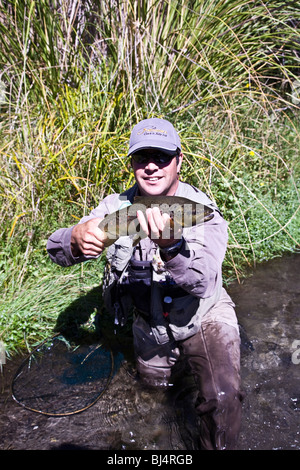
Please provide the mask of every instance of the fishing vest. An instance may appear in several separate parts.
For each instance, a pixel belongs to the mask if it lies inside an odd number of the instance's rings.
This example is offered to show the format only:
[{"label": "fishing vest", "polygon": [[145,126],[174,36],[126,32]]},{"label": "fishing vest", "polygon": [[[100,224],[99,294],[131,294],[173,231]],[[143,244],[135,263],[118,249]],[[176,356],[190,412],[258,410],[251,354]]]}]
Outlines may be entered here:
[{"label": "fishing vest", "polygon": [[[170,273],[166,269],[160,257],[158,246],[150,262],[137,259],[135,251],[138,247],[133,247],[132,237],[125,236],[120,238],[107,249],[106,256],[107,260],[104,273],[102,287],[104,302],[107,308],[114,317],[115,324],[123,326],[127,321],[129,315],[134,309],[147,320],[158,344],[163,344],[173,339],[177,341],[185,339],[199,331],[202,318],[215,304],[221,296],[222,284],[221,278],[212,296],[204,299],[193,296],[175,284]],[[206,195],[188,184],[180,183],[181,196],[211,207],[215,210],[219,210]],[[134,188],[120,195],[120,200],[124,200],[124,194],[131,202]],[[183,239],[189,229],[183,228]],[[116,210],[120,209],[119,201],[116,205]],[[153,242],[147,238],[147,242],[153,246]]]}]

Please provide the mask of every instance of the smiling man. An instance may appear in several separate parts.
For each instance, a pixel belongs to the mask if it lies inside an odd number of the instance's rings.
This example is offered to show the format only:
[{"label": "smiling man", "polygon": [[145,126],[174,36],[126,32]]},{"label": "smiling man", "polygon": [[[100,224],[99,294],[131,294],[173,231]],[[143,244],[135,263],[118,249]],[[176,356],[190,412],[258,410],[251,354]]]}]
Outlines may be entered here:
[{"label": "smiling man", "polygon": [[135,127],[131,135],[129,146],[129,153],[132,157],[132,162],[136,180],[141,194],[144,195],[174,195],[177,189],[179,181],[178,177],[182,162],[181,146],[179,137],[172,125],[167,126],[167,121],[163,121],[166,129],[157,129],[160,120],[152,119],[141,122],[141,124]]},{"label": "smiling man", "polygon": [[227,244],[227,224],[215,204],[200,190],[178,179],[183,158],[180,139],[172,124],[164,119],[151,118],[138,123],[132,130],[128,151],[137,183],[124,193],[108,195],[91,214],[72,227],[59,229],[49,238],[47,248],[52,260],[62,266],[68,266],[100,256],[105,248],[106,234],[99,229],[99,223],[105,216],[133,202],[135,196],[180,196],[210,207],[214,213],[209,221],[190,227],[180,228],[175,232],[165,230],[170,222],[170,216],[156,207],[148,208],[146,213],[137,210],[137,218],[145,237],[134,247],[130,236],[122,236],[105,251],[109,268],[103,284],[105,304],[115,317],[115,322],[122,325],[127,321],[129,309],[134,308],[133,335],[137,370],[141,379],[150,386],[167,387],[172,384],[172,372],[181,354],[186,357],[198,390],[195,411],[200,418],[199,449],[219,450],[236,448],[241,418],[240,363],[240,346],[239,331],[233,303],[222,285],[222,266]]},{"label": "smiling man", "polygon": [[136,180],[141,194],[144,195],[171,195],[175,194],[178,184],[178,176],[182,161],[182,154],[177,151],[171,152],[157,152],[152,149],[144,150],[132,154],[132,162]]}]

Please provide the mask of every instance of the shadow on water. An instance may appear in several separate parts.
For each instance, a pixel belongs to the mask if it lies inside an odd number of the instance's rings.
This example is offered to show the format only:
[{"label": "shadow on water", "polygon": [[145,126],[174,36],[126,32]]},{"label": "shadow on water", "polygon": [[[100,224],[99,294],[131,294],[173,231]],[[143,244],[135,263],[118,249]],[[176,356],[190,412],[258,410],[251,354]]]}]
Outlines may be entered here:
[{"label": "shadow on water", "polygon": [[127,359],[132,359],[132,337],[130,324],[118,330],[118,336],[116,332],[112,317],[104,308],[102,297],[102,289],[100,285],[92,289],[83,296],[76,299],[58,316],[54,330],[61,333],[69,340],[79,344],[88,343],[93,343],[100,340],[105,344],[106,343],[116,356],[116,363],[119,363],[120,348]]},{"label": "shadow on water", "polygon": [[[88,328],[91,323],[97,315],[97,314],[102,308],[101,286],[96,286],[84,295],[76,299],[58,316],[54,330],[63,334],[68,339],[75,341],[94,341],[95,337],[100,336],[101,332],[98,324],[95,329]],[[88,327],[85,327],[88,322]]]},{"label": "shadow on water", "polygon": [[[131,331],[129,326],[115,335],[113,321],[109,315],[102,312],[101,289],[97,287],[84,296],[74,301],[57,319],[56,329],[79,343],[91,343],[104,337],[115,358],[114,374],[109,386],[99,401],[82,413],[58,418],[38,415],[20,407],[10,398],[1,399],[4,404],[4,411],[0,417],[0,434],[4,436],[0,448],[25,449],[71,449],[134,450],[138,449],[161,450],[188,450],[197,449],[197,432],[199,423],[193,409],[196,396],[194,383],[183,359],[178,363],[174,376],[174,385],[167,390],[146,389],[139,381],[134,368]],[[243,388],[246,394],[243,406],[243,420],[239,449],[300,449],[299,421],[300,405],[299,379],[300,375],[300,292],[299,284],[300,255],[293,255],[273,260],[259,267],[240,284],[234,283],[227,289],[235,302],[241,333],[241,365]],[[101,321],[92,329],[88,320],[101,310]]]}]

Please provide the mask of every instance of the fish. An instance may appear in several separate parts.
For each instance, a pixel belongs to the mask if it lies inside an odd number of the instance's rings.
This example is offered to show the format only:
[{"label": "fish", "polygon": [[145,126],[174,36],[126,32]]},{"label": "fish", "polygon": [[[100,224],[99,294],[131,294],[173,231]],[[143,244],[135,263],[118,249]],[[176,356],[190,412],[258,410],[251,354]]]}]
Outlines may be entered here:
[{"label": "fish", "polygon": [[116,240],[122,236],[130,236],[133,240],[133,245],[137,244],[141,238],[145,238],[145,234],[141,233],[139,222],[137,218],[137,211],[140,210],[145,214],[148,208],[159,207],[161,212],[169,214],[170,218],[170,230],[174,230],[179,227],[181,228],[190,227],[206,222],[214,217],[213,210],[211,207],[180,196],[136,196],[132,204],[105,216],[103,220],[99,223],[98,227],[106,234],[105,247],[112,245]]}]

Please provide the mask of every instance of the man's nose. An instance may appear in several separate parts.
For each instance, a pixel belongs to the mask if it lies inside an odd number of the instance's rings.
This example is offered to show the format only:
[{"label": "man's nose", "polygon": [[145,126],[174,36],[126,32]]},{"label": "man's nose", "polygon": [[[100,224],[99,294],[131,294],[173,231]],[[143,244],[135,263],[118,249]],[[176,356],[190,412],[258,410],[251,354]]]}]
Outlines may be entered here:
[{"label": "man's nose", "polygon": [[152,170],[156,169],[158,168],[158,164],[156,163],[154,159],[150,158],[145,166],[145,169]]}]

